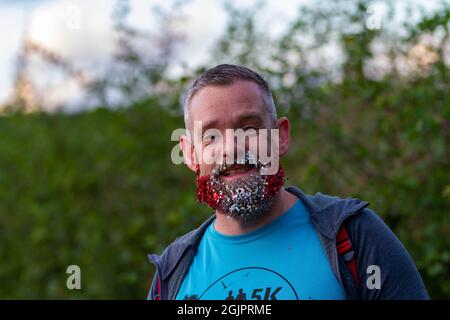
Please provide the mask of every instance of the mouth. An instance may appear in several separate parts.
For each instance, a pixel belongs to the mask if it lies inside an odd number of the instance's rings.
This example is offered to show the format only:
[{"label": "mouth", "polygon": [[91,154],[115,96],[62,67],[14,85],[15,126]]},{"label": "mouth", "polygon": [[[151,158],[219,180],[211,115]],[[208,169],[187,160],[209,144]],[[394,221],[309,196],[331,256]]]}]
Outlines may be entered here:
[{"label": "mouth", "polygon": [[220,177],[224,179],[225,180],[231,180],[241,178],[252,173],[256,172],[256,167],[251,165],[232,165],[220,173]]}]

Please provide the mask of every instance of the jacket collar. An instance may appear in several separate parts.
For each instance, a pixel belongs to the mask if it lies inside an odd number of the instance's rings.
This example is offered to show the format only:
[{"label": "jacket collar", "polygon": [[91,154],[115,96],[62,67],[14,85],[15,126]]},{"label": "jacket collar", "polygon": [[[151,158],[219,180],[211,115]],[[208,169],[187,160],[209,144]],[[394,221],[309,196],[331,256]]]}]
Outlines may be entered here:
[{"label": "jacket collar", "polygon": [[303,203],[307,208],[310,214],[311,221],[318,231],[329,239],[335,239],[338,232],[343,222],[348,218],[360,212],[363,208],[367,207],[370,203],[354,198],[341,198],[334,196],[329,196],[319,192],[314,195],[307,195],[300,189],[294,186],[289,186],[285,189],[301,199]]},{"label": "jacket collar", "polygon": [[208,226],[212,223],[215,218],[215,214],[213,214],[197,228],[186,234],[182,236],[177,238],[173,243],[168,246],[160,256],[155,254],[149,254],[148,258],[156,267],[163,281],[167,279],[178,264],[181,259],[188,249],[195,250]]}]

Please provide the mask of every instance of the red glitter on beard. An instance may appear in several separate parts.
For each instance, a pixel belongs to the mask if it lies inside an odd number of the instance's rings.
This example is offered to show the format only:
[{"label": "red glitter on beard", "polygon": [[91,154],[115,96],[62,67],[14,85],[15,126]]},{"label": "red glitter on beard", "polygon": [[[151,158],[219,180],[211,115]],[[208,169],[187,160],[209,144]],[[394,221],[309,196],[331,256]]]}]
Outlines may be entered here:
[{"label": "red glitter on beard", "polygon": [[[198,201],[207,205],[215,210],[225,210],[221,206],[221,200],[227,195],[223,194],[220,194],[216,191],[214,189],[211,182],[211,175],[200,176],[199,170],[198,168],[197,173],[196,181],[197,187],[196,195]],[[272,175],[264,175],[265,179],[263,195],[264,199],[272,199],[277,194],[284,184],[285,174],[280,164],[279,169],[276,174]]]}]

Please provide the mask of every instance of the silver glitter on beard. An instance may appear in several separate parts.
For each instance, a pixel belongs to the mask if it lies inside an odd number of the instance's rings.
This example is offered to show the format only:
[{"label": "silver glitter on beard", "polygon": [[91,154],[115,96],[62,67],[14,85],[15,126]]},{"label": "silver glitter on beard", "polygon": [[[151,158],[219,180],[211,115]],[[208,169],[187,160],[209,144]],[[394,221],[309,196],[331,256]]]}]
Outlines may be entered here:
[{"label": "silver glitter on beard", "polygon": [[220,211],[229,218],[234,218],[244,222],[251,222],[256,220],[270,210],[274,202],[275,197],[267,195],[265,190],[267,175],[261,175],[260,171],[263,165],[258,161],[256,161],[254,156],[250,152],[246,153],[244,161],[239,165],[246,165],[257,169],[243,177],[227,181],[221,178],[221,173],[233,166],[229,164],[224,163],[213,169],[210,180],[212,191],[217,193],[220,197],[219,204]]}]

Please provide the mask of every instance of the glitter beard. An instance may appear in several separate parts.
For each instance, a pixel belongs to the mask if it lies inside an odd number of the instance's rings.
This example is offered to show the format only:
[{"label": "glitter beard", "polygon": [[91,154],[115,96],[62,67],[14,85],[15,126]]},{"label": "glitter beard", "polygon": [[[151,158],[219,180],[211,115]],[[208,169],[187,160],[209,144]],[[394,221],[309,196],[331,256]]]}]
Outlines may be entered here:
[{"label": "glitter beard", "polygon": [[227,181],[220,177],[221,173],[233,166],[229,164],[222,164],[213,169],[209,176],[201,176],[197,172],[197,197],[198,201],[203,203],[218,211],[230,217],[234,218],[247,222],[255,220],[271,208],[275,199],[275,196],[284,184],[284,173],[281,166],[276,174],[272,175],[261,175],[260,171],[263,165],[258,161],[255,165],[251,163],[251,157],[247,153],[244,165],[250,166],[256,169],[255,172],[249,173],[243,177]]}]

